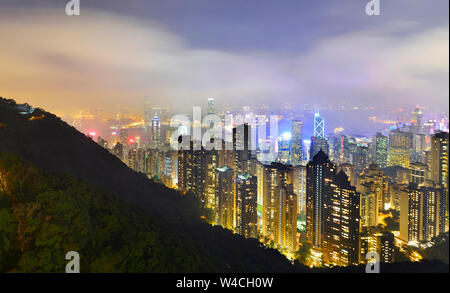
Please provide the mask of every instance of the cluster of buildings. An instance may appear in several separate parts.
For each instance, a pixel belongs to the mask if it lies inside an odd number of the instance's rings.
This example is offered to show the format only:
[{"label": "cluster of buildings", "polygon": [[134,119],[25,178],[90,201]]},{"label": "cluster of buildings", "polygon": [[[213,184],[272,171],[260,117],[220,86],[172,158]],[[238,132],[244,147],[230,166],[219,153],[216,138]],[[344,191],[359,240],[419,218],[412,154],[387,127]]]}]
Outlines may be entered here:
[{"label": "cluster of buildings", "polygon": [[[179,151],[170,148],[170,132],[162,129],[159,115],[146,110],[144,123],[150,139],[145,144],[136,138],[130,140],[124,130],[118,130],[119,140],[109,149],[105,140],[99,138],[98,143],[107,148],[134,170],[181,192],[198,197],[211,212],[210,224],[221,226],[245,237],[258,239],[266,245],[278,249],[291,259],[295,258],[300,246],[309,243],[312,247],[308,265],[344,266],[366,262],[366,252],[377,251],[382,262],[394,262],[395,247],[403,245],[419,245],[448,230],[448,170],[449,138],[448,132],[432,131],[431,126],[424,123],[420,109],[414,109],[410,124],[401,125],[384,133],[379,132],[370,138],[359,138],[336,134],[326,135],[324,119],[318,113],[314,113],[314,134],[306,145],[302,135],[302,120],[292,120],[290,135],[284,134],[274,139],[277,157],[271,161],[260,160],[263,150],[250,148],[252,127],[249,123],[233,127],[232,150],[206,150],[200,141],[194,141],[187,135],[180,135],[179,140],[182,146]],[[398,213],[399,227],[389,230],[379,228],[385,225],[384,218]],[[208,115],[215,112],[214,99],[208,99]],[[214,143],[225,145],[224,141],[218,140]]]}]

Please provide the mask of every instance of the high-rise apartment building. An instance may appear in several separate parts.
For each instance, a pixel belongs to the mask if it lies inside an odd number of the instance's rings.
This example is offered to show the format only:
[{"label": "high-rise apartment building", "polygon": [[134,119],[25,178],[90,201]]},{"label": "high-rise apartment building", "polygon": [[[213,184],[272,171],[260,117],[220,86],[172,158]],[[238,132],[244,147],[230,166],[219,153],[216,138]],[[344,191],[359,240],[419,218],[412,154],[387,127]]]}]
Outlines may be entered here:
[{"label": "high-rise apartment building", "polygon": [[356,191],[356,188],[350,185],[350,181],[344,172],[336,173],[336,169],[324,152],[320,151],[307,166],[307,191],[306,214],[306,227],[307,241],[312,244],[315,250],[321,251],[324,263],[330,265],[344,265],[357,264],[359,259],[360,196]]},{"label": "high-rise apartment building", "polygon": [[226,167],[221,167],[216,170],[216,187],[215,204],[216,224],[217,224],[227,229],[233,230],[235,226],[235,207],[234,192],[233,188],[234,186],[233,182],[234,174],[233,170]]},{"label": "high-rise apartment building", "polygon": [[295,166],[302,164],[303,160],[302,138],[302,121],[298,120],[293,120],[291,123],[291,163],[294,167]]},{"label": "high-rise apartment building", "polygon": [[243,173],[245,174],[238,174],[236,178],[236,232],[242,235],[247,238],[258,238],[257,213],[257,178],[249,174]]}]

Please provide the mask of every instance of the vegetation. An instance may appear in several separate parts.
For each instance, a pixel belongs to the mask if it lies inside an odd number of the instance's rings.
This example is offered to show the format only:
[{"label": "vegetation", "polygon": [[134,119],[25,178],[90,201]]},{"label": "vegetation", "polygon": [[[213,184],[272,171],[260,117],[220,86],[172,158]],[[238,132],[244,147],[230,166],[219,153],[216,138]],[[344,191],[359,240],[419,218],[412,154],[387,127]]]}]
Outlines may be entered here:
[{"label": "vegetation", "polygon": [[435,260],[433,259],[439,260],[447,264],[449,264],[449,232],[445,232],[447,233],[442,233],[439,235],[433,238],[431,242],[434,244],[432,246],[425,249],[420,249],[419,252],[424,258],[424,259]]},{"label": "vegetation", "polygon": [[312,247],[308,242],[303,242],[300,247],[298,251],[296,253],[296,260],[300,263],[307,265],[309,256],[311,255],[311,251]]}]

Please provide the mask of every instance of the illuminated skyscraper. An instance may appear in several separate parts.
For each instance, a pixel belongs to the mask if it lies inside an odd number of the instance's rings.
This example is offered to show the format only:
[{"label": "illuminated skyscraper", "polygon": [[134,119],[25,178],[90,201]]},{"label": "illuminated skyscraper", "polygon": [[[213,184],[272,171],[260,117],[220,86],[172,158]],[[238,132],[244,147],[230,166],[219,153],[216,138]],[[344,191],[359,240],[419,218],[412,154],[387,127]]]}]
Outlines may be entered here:
[{"label": "illuminated skyscraper", "polygon": [[400,238],[405,241],[418,243],[421,241],[431,241],[432,238],[446,231],[446,221],[445,217],[446,209],[446,198],[442,188],[438,188],[426,186],[418,186],[412,183],[406,188],[401,196],[400,211]]},{"label": "illuminated skyscraper", "polygon": [[257,219],[257,178],[249,174],[238,174],[236,178],[236,232],[242,235],[247,238],[257,238],[258,234]]},{"label": "illuminated skyscraper", "polygon": [[302,164],[303,159],[302,140],[302,121],[298,120],[293,120],[291,123],[291,163],[294,167],[295,166]]},{"label": "illuminated skyscraper", "polygon": [[279,137],[278,144],[278,161],[282,163],[283,164],[290,164],[291,141],[291,134],[289,133],[284,133],[283,135]]},{"label": "illuminated skyscraper", "polygon": [[233,170],[227,167],[217,168],[216,183],[216,194],[215,198],[216,214],[216,224],[217,224],[227,229],[233,230],[234,226],[235,206],[234,199],[233,180],[234,174]]},{"label": "illuminated skyscraper", "polygon": [[314,116],[314,137],[322,139],[326,138],[325,137],[325,122],[323,118],[321,117],[320,116],[319,112],[316,112]]},{"label": "illuminated skyscraper", "polygon": [[152,120],[152,148],[156,149],[160,149],[161,147],[161,125],[160,120],[157,114],[155,112],[155,115]]},{"label": "illuminated skyscraper", "polygon": [[432,136],[431,151],[431,179],[434,183],[442,186],[448,190],[449,170],[449,133],[443,132],[438,132]]},{"label": "illuminated skyscraper", "polygon": [[388,138],[380,133],[378,133],[373,137],[372,146],[372,150],[373,162],[379,166],[381,168],[385,168],[387,165],[387,156]]},{"label": "illuminated skyscraper", "polygon": [[355,187],[350,185],[350,181],[344,172],[336,173],[335,167],[330,161],[328,157],[323,151],[319,151],[307,165],[307,191],[306,214],[306,235],[307,240],[313,247],[316,251],[321,251],[324,263],[330,265],[337,265],[344,266],[358,263],[359,259],[360,196],[356,191]]},{"label": "illuminated skyscraper", "polygon": [[299,215],[300,219],[300,223],[305,226],[306,218],[306,166],[300,165],[298,165],[294,167],[294,173],[293,182],[294,192],[297,196],[298,200],[298,204],[297,213]]},{"label": "illuminated skyscraper", "polygon": [[288,253],[293,254],[298,243],[297,234],[297,197],[293,189],[293,179],[294,171],[292,167],[273,162],[271,165],[263,165],[261,170],[258,174],[258,190],[261,189],[263,205],[262,214],[262,234],[273,241],[279,247],[283,249],[287,249]]},{"label": "illuminated skyscraper", "polygon": [[431,171],[431,180],[437,185],[443,188],[443,202],[446,202],[445,209],[445,231],[449,231],[449,188],[448,184],[449,180],[449,132],[438,132],[432,136],[431,147],[431,163],[430,167]]},{"label": "illuminated skyscraper", "polygon": [[310,158],[313,158],[321,149],[327,156],[329,153],[329,148],[327,140],[323,138],[313,137],[311,139],[310,154]]},{"label": "illuminated skyscraper", "polygon": [[215,102],[214,98],[208,98],[207,114],[209,115],[214,114],[215,114]]},{"label": "illuminated skyscraper", "polygon": [[388,166],[400,166],[405,168],[409,168],[411,155],[413,148],[413,134],[408,132],[403,132],[399,130],[395,130],[390,132],[389,137],[388,160]]},{"label": "illuminated skyscraper", "polygon": [[378,225],[378,217],[380,212],[388,209],[392,206],[389,190],[389,185],[385,175],[376,164],[371,164],[362,174],[358,175],[357,191],[361,193],[361,223],[363,227],[373,227]]},{"label": "illuminated skyscraper", "polygon": [[420,129],[423,127],[423,114],[421,109],[417,107],[416,107],[412,113],[412,121],[413,125]]}]

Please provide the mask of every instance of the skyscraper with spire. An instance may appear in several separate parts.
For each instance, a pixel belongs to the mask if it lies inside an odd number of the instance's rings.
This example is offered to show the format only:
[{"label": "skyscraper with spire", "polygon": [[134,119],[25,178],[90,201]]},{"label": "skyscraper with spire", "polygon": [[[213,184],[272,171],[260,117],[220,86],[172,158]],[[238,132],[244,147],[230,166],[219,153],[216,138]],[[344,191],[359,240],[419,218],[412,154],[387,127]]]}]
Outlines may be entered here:
[{"label": "skyscraper with spire", "polygon": [[327,141],[325,138],[325,123],[324,119],[320,116],[319,111],[316,111],[314,115],[314,135],[311,139],[310,158],[313,158],[321,149],[325,154],[329,155],[329,146]]}]

